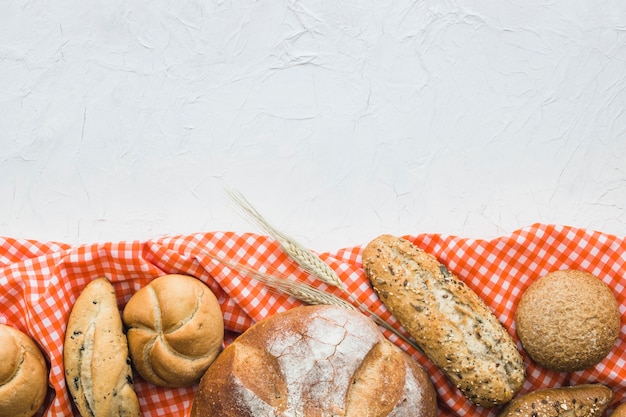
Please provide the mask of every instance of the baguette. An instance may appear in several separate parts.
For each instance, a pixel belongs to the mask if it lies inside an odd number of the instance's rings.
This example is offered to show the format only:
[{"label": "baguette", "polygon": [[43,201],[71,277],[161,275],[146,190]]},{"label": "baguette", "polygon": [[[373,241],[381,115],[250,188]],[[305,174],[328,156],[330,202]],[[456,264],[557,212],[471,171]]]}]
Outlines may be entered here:
[{"label": "baguette", "polygon": [[583,384],[572,386],[537,390],[516,398],[507,405],[497,417],[530,417],[537,416],[548,417],[571,416],[600,417],[609,406],[614,396],[613,392],[606,386],[599,384]]},{"label": "baguette", "polygon": [[453,274],[433,256],[418,248],[406,239],[383,234],[370,242],[363,250],[363,268],[374,289],[387,308],[412,336],[425,354],[471,402],[479,406],[490,407],[501,405],[509,402],[521,388],[525,378],[523,359],[511,337],[482,299]]},{"label": "baguette", "polygon": [[81,417],[109,417],[118,416],[131,417],[140,416],[138,400],[134,390],[126,337],[123,331],[121,316],[117,306],[114,288],[106,278],[99,278],[90,282],[78,297],[69,316],[64,345],[64,360],[66,384]]}]

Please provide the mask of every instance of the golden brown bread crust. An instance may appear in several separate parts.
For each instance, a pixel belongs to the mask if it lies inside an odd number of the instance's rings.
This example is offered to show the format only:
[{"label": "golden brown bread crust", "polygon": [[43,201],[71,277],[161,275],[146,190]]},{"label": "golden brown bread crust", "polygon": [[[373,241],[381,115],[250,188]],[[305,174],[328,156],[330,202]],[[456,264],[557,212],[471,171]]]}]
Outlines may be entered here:
[{"label": "golden brown bread crust", "polygon": [[43,404],[47,393],[47,387],[48,371],[47,364],[38,346],[25,334],[17,329],[0,323],[0,417],[30,417],[37,413]]},{"label": "golden brown bread crust", "polygon": [[224,325],[221,309],[217,299],[208,286],[194,277],[175,274],[158,277],[134,294],[125,306],[123,313],[123,320],[128,329],[127,334],[133,366],[142,377],[153,384],[168,387],[184,387],[197,383],[221,349],[224,333]]},{"label": "golden brown bread crust", "polygon": [[383,303],[413,337],[429,359],[443,371],[450,380],[474,404],[489,407],[507,403],[521,388],[525,378],[523,359],[513,340],[482,299],[447,269],[433,256],[423,251],[405,239],[389,235],[383,235],[374,239],[365,247],[362,255],[364,271]]},{"label": "golden brown bread crust", "polygon": [[562,270],[550,273],[533,282],[523,294],[516,310],[516,328],[517,334],[525,350],[534,361],[547,369],[569,372],[583,370],[593,366],[600,362],[613,348],[620,334],[620,314],[616,298],[608,286],[598,278],[588,272],[575,270]]},{"label": "golden brown bread crust", "polygon": [[384,416],[395,417],[436,417],[438,411],[434,387],[424,369],[407,354],[387,340],[373,322],[358,312],[335,306],[306,306],[273,315],[257,323],[240,336],[219,355],[202,378],[194,398],[191,417],[255,417],[262,416],[285,417],[291,416],[312,417],[326,416],[343,417]]},{"label": "golden brown bread crust", "polygon": [[66,384],[77,408],[83,417],[140,417],[138,400],[132,384],[132,373],[126,337],[123,331],[121,316],[117,305],[114,287],[106,278],[97,278],[87,285],[76,300],[69,317],[64,344],[64,360]]},{"label": "golden brown bread crust", "polygon": [[508,404],[498,417],[550,417],[569,416],[600,417],[612,401],[614,394],[608,387],[600,384],[587,384],[574,386],[537,390],[516,398]]}]

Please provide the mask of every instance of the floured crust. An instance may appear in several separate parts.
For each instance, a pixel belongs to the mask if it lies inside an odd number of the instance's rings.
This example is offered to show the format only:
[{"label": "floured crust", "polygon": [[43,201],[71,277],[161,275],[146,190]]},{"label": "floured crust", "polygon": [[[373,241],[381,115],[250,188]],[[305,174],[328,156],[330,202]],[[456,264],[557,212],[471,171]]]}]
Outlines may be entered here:
[{"label": "floured crust", "polygon": [[24,333],[8,325],[0,324],[0,417],[30,417],[36,414],[43,404],[47,393],[48,368],[42,353],[36,344]]},{"label": "floured crust", "polygon": [[117,305],[113,285],[105,278],[99,278],[90,282],[77,298],[69,317],[64,344],[64,362],[66,383],[74,402],[82,417],[140,416],[138,400],[133,387],[132,374],[126,337],[123,331],[121,318]]},{"label": "floured crust", "polygon": [[389,235],[382,235],[369,243],[364,249],[362,257],[365,272],[383,303],[413,337],[430,360],[439,367],[470,401],[477,405],[489,407],[506,403],[521,389],[525,376],[523,360],[513,340],[482,299],[453,274],[433,256],[421,250],[407,240]]},{"label": "floured crust", "polygon": [[407,354],[386,340],[374,323],[358,312],[335,306],[305,306],[276,314],[255,324],[224,350],[203,376],[195,396],[191,413],[191,417],[246,417],[271,416],[276,417],[315,416],[355,417],[359,416],[436,417],[438,412],[434,387],[425,371]]}]

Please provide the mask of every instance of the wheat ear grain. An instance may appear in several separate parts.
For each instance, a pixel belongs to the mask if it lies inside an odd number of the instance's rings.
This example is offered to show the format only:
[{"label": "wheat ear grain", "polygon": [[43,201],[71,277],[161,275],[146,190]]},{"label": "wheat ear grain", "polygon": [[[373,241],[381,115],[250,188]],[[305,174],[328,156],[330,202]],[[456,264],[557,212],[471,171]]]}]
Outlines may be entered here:
[{"label": "wheat ear grain", "polygon": [[[239,272],[247,275],[271,288],[284,294],[289,295],[309,305],[333,305],[353,310],[358,310],[353,304],[335,295],[310,286],[305,283],[285,278],[279,278],[272,275],[255,270],[245,265],[216,256],[203,250],[202,253],[216,261],[222,263]],[[358,309],[367,314],[375,323],[391,332],[418,351],[422,351],[420,347],[413,341],[394,328],[388,323],[361,303],[351,294],[349,294],[353,300],[358,303]]]},{"label": "wheat ear grain", "polygon": [[253,222],[276,240],[284,251],[297,263],[305,270],[319,279],[328,285],[345,289],[345,285],[340,279],[334,270],[318,256],[294,239],[288,236],[271,225],[250,203],[241,193],[229,191],[230,196],[233,200],[249,217]]},{"label": "wheat ear grain", "polygon": [[287,278],[282,278],[266,273],[261,272],[243,264],[227,260],[204,251],[201,251],[207,256],[216,261],[220,262],[241,273],[251,277],[273,289],[285,294],[290,295],[299,300],[307,304],[316,305],[333,305],[355,310],[357,309],[354,305],[331,293],[326,292],[310,286],[308,284]]}]

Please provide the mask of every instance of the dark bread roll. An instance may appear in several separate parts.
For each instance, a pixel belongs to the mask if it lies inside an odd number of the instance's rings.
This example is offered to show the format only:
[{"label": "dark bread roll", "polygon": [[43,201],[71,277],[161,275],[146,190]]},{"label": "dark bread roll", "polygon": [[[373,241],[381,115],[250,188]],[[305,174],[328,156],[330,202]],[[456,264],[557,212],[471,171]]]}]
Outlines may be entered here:
[{"label": "dark bread roll", "polygon": [[209,368],[201,380],[193,401],[191,416],[197,417],[320,416],[351,417],[374,416],[414,417],[436,417],[438,412],[434,387],[424,369],[407,354],[387,340],[373,322],[358,312],[335,306],[306,306],[295,308],[264,319],[250,328],[225,349]]},{"label": "dark bread roll", "polygon": [[0,324],[0,417],[30,417],[36,414],[43,404],[47,393],[48,367],[43,355],[38,347],[29,336],[17,329],[8,325]]},{"label": "dark bread roll", "polygon": [[123,320],[128,329],[127,334],[131,358],[134,367],[143,378],[156,385],[170,387],[186,387],[198,382],[200,378],[221,350],[224,333],[224,326],[222,312],[216,297],[208,286],[194,277],[177,274],[160,276],[134,294],[125,306],[123,313]]},{"label": "dark bread roll", "polygon": [[489,407],[505,404],[521,389],[525,378],[523,359],[510,335],[482,299],[435,258],[401,237],[382,235],[371,241],[364,249],[362,257],[364,270],[381,300],[416,341],[428,358],[443,371],[451,382],[474,404]]},{"label": "dark bread roll", "polygon": [[537,390],[516,398],[508,404],[498,417],[550,417],[569,416],[600,417],[609,406],[614,396],[613,392],[607,387],[601,384],[583,384],[572,386]]},{"label": "dark bread roll", "polygon": [[533,282],[526,290],[520,300],[515,314],[517,334],[526,352],[538,364],[548,369],[559,371],[577,371],[586,369],[599,363],[613,348],[620,334],[620,315],[617,300],[609,287],[602,281],[590,273],[576,270],[562,270],[550,273]]}]

